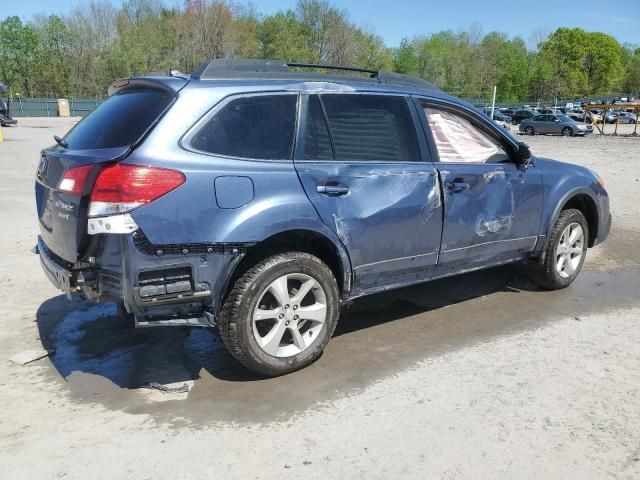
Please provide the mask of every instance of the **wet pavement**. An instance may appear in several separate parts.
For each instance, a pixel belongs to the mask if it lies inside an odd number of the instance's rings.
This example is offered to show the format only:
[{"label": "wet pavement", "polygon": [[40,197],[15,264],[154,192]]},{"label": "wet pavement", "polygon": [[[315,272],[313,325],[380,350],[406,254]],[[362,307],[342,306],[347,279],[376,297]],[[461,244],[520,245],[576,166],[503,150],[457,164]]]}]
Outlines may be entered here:
[{"label": "wet pavement", "polygon": [[[38,308],[37,321],[43,348],[56,351],[50,357],[48,381],[61,383],[74,402],[100,404],[108,409],[149,415],[160,422],[196,428],[217,422],[247,424],[289,419],[310,409],[320,409],[339,398],[352,395],[369,385],[410,368],[421,360],[515,332],[534,329],[569,316],[580,322],[580,316],[595,312],[605,313],[636,305],[640,289],[640,252],[631,244],[633,236],[614,229],[610,241],[589,252],[585,268],[574,284],[565,290],[551,292],[538,290],[515,266],[490,269],[362,298],[343,308],[339,325],[322,358],[306,369],[280,378],[264,379],[254,375],[239,364],[227,353],[215,330],[199,328],[171,328],[135,329],[127,319],[118,317],[114,304],[95,305],[77,298],[71,303],[62,295],[47,300]],[[189,394],[179,395],[152,391],[147,387],[151,382],[179,386],[186,382],[191,388]]]}]

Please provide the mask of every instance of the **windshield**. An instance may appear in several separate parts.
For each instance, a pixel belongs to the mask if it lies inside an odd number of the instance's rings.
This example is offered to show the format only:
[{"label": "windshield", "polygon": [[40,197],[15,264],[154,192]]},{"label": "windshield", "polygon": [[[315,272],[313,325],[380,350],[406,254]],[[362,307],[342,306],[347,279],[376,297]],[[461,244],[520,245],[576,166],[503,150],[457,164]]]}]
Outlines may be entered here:
[{"label": "windshield", "polygon": [[174,98],[171,93],[161,90],[143,90],[129,89],[113,95],[106,100],[95,110],[71,130],[65,137],[70,149],[94,149],[124,147],[135,143],[149,128],[164,111]]},{"label": "windshield", "polygon": [[562,115],[560,114],[555,116],[562,122],[568,122],[572,121],[572,119],[566,115]]}]

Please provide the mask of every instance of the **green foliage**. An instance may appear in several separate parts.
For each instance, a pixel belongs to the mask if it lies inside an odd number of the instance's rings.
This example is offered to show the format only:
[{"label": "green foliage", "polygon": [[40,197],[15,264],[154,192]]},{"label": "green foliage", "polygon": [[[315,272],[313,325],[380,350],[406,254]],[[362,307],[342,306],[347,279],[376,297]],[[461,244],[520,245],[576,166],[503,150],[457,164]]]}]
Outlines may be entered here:
[{"label": "green foliage", "polygon": [[619,43],[611,36],[597,32],[587,32],[578,28],[559,28],[545,41],[541,43],[538,58],[539,79],[543,81],[542,91],[553,96],[563,97],[604,94],[620,89],[623,75],[623,67],[622,62],[623,50]]},{"label": "green foliage", "polygon": [[356,66],[390,70],[426,78],[453,95],[488,100],[496,84],[499,101],[612,94],[621,91],[632,92],[640,90],[640,49],[631,45],[622,46],[610,35],[573,28],[560,28],[539,43],[537,51],[528,51],[522,38],[509,38],[501,32],[480,33],[478,26],[462,32],[444,31],[403,39],[397,49],[388,48],[379,36],[356,25],[345,10],[337,8],[328,0],[299,0],[295,8],[263,16],[250,4],[242,4],[232,0],[184,0],[181,7],[166,8],[165,0],[125,0],[117,10],[111,0],[87,0],[66,16],[36,16],[27,24],[17,17],[9,17],[0,22],[0,80],[8,84],[14,93],[38,96],[103,97],[108,85],[117,78],[177,68],[188,73],[206,58],[234,57],[282,59],[292,61]]},{"label": "green foliage", "polygon": [[416,50],[406,37],[401,40],[400,46],[394,51],[394,71],[404,74],[413,75],[417,72],[417,61]]},{"label": "green foliage", "polygon": [[30,96],[34,94],[33,84],[37,76],[39,64],[42,58],[41,44],[35,29],[23,23],[16,15],[7,18],[0,23],[0,74],[3,80],[9,87],[17,90],[22,89],[26,95]]},{"label": "green foliage", "polygon": [[299,61],[311,61],[312,54],[310,49],[305,45],[303,28],[298,20],[294,11],[290,10],[284,12],[279,12],[274,15],[266,17],[257,25],[256,36],[258,43],[259,58],[276,59],[285,59]]},{"label": "green foliage", "polygon": [[37,29],[39,37],[39,46],[41,54],[38,64],[39,75],[37,89],[47,96],[60,97],[65,97],[69,95],[71,90],[71,78],[72,68],[71,47],[73,40],[72,36],[64,22],[61,18],[55,15],[51,15],[45,19]]},{"label": "green foliage", "polygon": [[632,53],[630,49],[625,50],[627,60],[623,83],[623,90],[633,92],[640,91],[640,48],[636,48]]}]

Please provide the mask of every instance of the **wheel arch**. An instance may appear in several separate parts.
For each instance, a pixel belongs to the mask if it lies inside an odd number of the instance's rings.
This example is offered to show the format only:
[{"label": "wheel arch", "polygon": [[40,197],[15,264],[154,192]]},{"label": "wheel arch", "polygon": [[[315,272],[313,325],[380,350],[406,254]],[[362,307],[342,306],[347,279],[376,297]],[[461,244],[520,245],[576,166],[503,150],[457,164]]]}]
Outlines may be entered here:
[{"label": "wheel arch", "polygon": [[244,256],[233,269],[224,285],[223,298],[227,295],[237,279],[241,277],[247,270],[260,261],[270,256],[288,251],[298,251],[307,253],[317,256],[331,269],[337,281],[339,290],[343,296],[349,293],[351,286],[351,264],[346,250],[337,238],[331,238],[330,232],[322,232],[307,228],[298,228],[279,231],[272,234],[248,248]]},{"label": "wheel arch", "polygon": [[[589,230],[588,246],[593,247],[598,234],[599,223],[598,206],[597,202],[592,192],[586,188],[576,188],[566,193],[559,201],[546,227],[546,233],[550,230],[555,223],[562,211],[573,208],[579,210],[585,217]],[[547,236],[544,247],[545,249],[549,240]]]}]

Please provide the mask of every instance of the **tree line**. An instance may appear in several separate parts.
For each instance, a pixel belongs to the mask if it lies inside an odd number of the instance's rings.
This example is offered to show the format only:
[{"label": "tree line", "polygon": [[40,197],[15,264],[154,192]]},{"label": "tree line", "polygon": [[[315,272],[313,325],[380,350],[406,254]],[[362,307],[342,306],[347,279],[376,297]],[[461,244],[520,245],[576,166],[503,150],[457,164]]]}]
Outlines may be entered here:
[{"label": "tree line", "polygon": [[105,97],[107,85],[117,78],[174,68],[190,73],[204,59],[225,57],[270,58],[312,63],[356,66],[396,71],[425,78],[450,93],[467,98],[486,98],[497,84],[499,101],[508,101],[614,95],[618,92],[640,92],[640,47],[621,44],[610,35],[573,28],[560,28],[539,40],[534,50],[530,50],[523,39],[498,32],[483,34],[475,27],[462,32],[444,31],[405,38],[397,48],[388,48],[380,36],[355,24],[347,11],[336,7],[327,0],[299,0],[294,8],[269,15],[262,14],[253,5],[227,0],[185,0],[182,6],[169,8],[160,0],[126,0],[119,9],[108,0],[88,0],[65,15],[35,15],[26,22],[15,15],[0,21],[0,78],[14,93],[27,97],[38,96],[80,98]]}]

